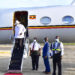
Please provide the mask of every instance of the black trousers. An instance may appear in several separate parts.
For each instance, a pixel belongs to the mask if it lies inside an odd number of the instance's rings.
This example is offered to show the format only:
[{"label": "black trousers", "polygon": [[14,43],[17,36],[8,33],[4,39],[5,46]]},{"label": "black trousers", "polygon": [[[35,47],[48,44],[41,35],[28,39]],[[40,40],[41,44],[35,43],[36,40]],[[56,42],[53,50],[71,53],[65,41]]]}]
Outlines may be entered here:
[{"label": "black trousers", "polygon": [[38,70],[39,62],[39,55],[31,55],[32,63],[32,69],[34,70]]},{"label": "black trousers", "polygon": [[59,54],[54,54],[53,57],[53,75],[56,75],[56,66],[58,66],[58,75],[62,75],[61,68],[61,53],[57,53]]},{"label": "black trousers", "polygon": [[24,46],[24,38],[20,38],[22,39],[15,39],[15,46],[16,48],[20,48]]}]

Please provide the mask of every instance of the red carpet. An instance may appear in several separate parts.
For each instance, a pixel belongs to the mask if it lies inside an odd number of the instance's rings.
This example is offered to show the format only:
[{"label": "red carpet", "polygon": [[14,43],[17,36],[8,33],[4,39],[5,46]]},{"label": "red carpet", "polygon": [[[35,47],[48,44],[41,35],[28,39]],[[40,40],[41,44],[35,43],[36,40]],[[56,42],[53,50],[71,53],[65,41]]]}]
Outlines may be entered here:
[{"label": "red carpet", "polygon": [[21,73],[6,73],[3,75],[24,75]]}]

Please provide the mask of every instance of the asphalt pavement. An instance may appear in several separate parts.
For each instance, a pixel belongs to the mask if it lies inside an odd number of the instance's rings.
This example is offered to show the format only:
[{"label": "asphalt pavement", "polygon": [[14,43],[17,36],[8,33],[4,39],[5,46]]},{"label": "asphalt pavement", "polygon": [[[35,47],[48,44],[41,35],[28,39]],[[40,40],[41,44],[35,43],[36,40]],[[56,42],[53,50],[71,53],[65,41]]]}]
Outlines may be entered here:
[{"label": "asphalt pavement", "polygon": [[[75,75],[75,45],[65,45],[64,48],[65,48],[64,53],[64,55],[62,59],[62,75]],[[9,45],[0,45],[0,75],[3,75],[7,72],[10,60],[11,56],[11,50],[13,46],[10,44],[11,45],[7,44]],[[23,58],[22,71],[23,75],[47,75],[42,72],[45,70],[44,63],[42,57],[43,56],[40,56],[39,65],[39,69],[36,71],[37,70],[33,71],[32,68],[31,58],[29,55],[27,58]],[[49,75],[52,75],[52,70],[53,72],[52,68],[53,69],[52,63],[52,59],[48,59],[50,60],[51,70],[51,74]]]}]

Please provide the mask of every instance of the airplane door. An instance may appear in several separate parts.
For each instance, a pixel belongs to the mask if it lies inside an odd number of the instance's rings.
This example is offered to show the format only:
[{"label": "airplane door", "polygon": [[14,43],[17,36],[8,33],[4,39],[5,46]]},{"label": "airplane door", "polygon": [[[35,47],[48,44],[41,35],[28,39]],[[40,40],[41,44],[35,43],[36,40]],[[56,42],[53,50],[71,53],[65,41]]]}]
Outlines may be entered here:
[{"label": "airplane door", "polygon": [[[17,11],[14,13],[14,17],[13,26],[13,30],[15,26],[15,21],[18,20],[21,22],[21,25],[22,23],[27,30],[26,35],[27,37],[28,35],[28,12],[26,11]],[[15,35],[15,30],[14,33]]]}]

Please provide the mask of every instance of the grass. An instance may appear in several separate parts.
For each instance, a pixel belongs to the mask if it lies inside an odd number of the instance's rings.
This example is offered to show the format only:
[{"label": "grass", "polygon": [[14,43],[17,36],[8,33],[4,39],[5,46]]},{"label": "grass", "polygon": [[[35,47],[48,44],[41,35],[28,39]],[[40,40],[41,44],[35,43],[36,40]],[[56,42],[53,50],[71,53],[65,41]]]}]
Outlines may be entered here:
[{"label": "grass", "polygon": [[65,45],[75,45],[75,43],[62,43]]},{"label": "grass", "polygon": [[[75,43],[62,43],[65,45],[73,45],[74,47]],[[43,46],[45,44],[43,43],[39,43]],[[51,46],[51,43],[50,44]]]}]

